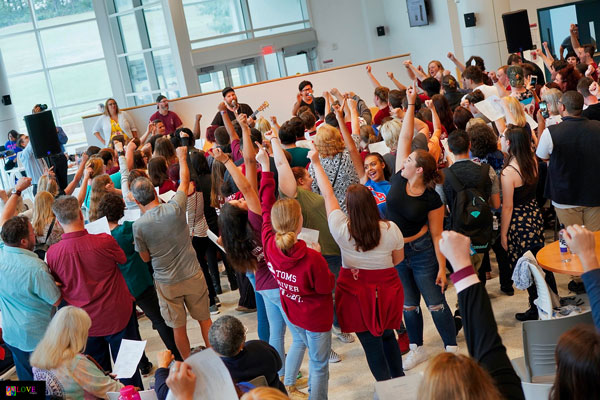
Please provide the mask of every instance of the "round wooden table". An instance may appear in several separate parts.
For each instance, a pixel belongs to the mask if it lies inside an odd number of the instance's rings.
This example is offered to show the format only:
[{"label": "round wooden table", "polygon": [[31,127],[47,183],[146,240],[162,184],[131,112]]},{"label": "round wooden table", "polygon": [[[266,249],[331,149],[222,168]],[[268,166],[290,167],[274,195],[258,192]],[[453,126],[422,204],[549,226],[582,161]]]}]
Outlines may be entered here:
[{"label": "round wooden table", "polygon": [[[555,241],[543,247],[537,254],[536,258],[539,265],[545,269],[557,273],[573,275],[577,276],[582,275],[584,271],[578,256],[571,253],[567,253],[567,258],[571,258],[569,262],[563,262],[560,252],[559,246],[559,242]],[[596,253],[600,258],[600,231],[594,232],[596,245]]]}]

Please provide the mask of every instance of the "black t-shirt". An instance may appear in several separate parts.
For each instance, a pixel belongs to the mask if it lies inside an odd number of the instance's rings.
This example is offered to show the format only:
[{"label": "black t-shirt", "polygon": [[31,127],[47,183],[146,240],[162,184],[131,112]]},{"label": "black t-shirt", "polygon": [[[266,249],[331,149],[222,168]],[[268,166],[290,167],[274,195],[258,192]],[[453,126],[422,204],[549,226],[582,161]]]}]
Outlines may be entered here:
[{"label": "black t-shirt", "polygon": [[437,209],[443,205],[439,195],[433,188],[427,188],[422,195],[415,197],[408,195],[407,190],[407,179],[401,176],[401,170],[393,175],[390,181],[391,186],[386,198],[387,208],[386,217],[395,223],[400,229],[404,237],[415,236],[428,222],[428,213],[433,210]]},{"label": "black t-shirt", "polygon": [[595,120],[600,121],[600,103],[596,103],[596,104],[588,106],[589,107],[582,111],[582,116],[587,118],[591,120]]},{"label": "black t-shirt", "polygon": [[311,110],[313,114],[314,115],[316,116],[314,101],[314,100],[309,104],[304,102],[302,99],[300,105],[299,109],[300,108],[304,106],[308,106]]},{"label": "black t-shirt", "polygon": [[[242,103],[239,104],[238,114],[244,114],[249,117],[253,114],[253,110],[252,109],[249,105]],[[218,111],[210,125],[224,126],[224,123],[221,115]],[[236,118],[234,113],[228,109],[227,108],[227,112],[229,117],[232,122],[235,121]]]}]

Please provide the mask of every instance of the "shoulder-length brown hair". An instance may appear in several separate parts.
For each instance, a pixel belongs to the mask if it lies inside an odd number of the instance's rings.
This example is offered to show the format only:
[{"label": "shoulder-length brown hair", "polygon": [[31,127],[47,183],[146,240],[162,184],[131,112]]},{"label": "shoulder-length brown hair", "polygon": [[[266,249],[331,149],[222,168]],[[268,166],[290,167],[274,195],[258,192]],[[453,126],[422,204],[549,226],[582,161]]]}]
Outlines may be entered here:
[{"label": "shoulder-length brown hair", "polygon": [[600,351],[600,335],[592,325],[579,325],[564,333],[559,340],[555,352],[557,368],[554,383],[549,398],[551,400],[580,400],[596,398],[600,392]]},{"label": "shoulder-length brown hair", "polygon": [[115,102],[116,107],[116,111],[117,115],[119,114],[120,110],[118,104],[114,98],[108,98],[105,103],[104,106],[104,115],[110,116],[109,107],[108,109],[108,104],[111,100]]},{"label": "shoulder-length brown hair", "polygon": [[374,197],[371,192],[366,186],[359,184],[353,184],[348,187],[346,195],[346,203],[348,215],[348,229],[350,234],[350,238],[355,240],[355,250],[365,252],[371,250],[378,246],[381,239],[380,221],[382,220]]}]

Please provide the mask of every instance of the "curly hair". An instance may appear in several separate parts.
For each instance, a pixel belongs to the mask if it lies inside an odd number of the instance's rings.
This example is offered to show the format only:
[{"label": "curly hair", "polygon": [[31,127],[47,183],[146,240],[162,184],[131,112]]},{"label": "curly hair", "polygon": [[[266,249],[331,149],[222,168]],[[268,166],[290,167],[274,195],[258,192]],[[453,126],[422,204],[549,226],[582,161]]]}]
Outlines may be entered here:
[{"label": "curly hair", "polygon": [[466,130],[470,138],[472,155],[481,159],[486,157],[488,154],[492,153],[498,149],[497,141],[497,137],[493,130],[486,124],[477,123],[472,125]]},{"label": "curly hair", "polygon": [[325,124],[320,126],[314,139],[315,146],[321,157],[333,157],[345,150],[345,145],[339,130],[331,125]]},{"label": "curly hair", "polygon": [[562,80],[561,83],[564,84],[563,92],[567,91],[572,90],[576,91],[578,82],[581,77],[581,73],[572,65],[567,65],[567,66],[559,70],[557,74],[560,74]]},{"label": "curly hair", "polygon": [[114,193],[107,193],[101,200],[99,204],[97,213],[99,218],[106,217],[109,223],[110,222],[116,223],[124,216],[125,204],[122,197]]}]

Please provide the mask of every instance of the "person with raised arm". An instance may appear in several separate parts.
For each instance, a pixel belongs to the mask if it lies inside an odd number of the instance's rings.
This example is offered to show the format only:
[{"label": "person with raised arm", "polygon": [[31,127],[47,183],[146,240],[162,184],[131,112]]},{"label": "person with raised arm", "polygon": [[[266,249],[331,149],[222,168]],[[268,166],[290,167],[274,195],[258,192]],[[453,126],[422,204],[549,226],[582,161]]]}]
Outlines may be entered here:
[{"label": "person with raised arm", "polygon": [[[438,243],[441,252],[453,266],[454,272],[450,277],[456,289],[463,320],[466,341],[471,359],[462,355],[443,353],[438,355],[429,362],[419,389],[419,399],[431,400],[444,398],[487,399],[498,399],[523,400],[524,396],[520,379],[513,368],[499,334],[488,294],[478,278],[470,260],[470,238],[453,231],[444,231]],[[466,397],[458,394],[470,393]]]},{"label": "person with raised arm", "polygon": [[[288,326],[293,333],[300,337],[304,346],[308,348],[309,358],[309,400],[327,399],[329,372],[329,361],[331,346],[331,328],[333,321],[333,300],[332,293],[335,283],[335,277],[328,268],[327,263],[319,252],[308,247],[306,242],[298,238],[302,225],[302,216],[300,204],[294,199],[288,198],[275,201],[275,183],[270,167],[269,156],[261,145],[256,158],[262,167],[260,193],[262,212],[262,238],[265,254],[269,267],[279,286],[281,305],[289,322]],[[290,380],[295,381],[295,376],[288,376],[287,365],[300,366],[302,359],[302,352],[296,350],[293,342],[286,361],[286,390],[291,394],[295,388],[288,385]],[[294,369],[292,373],[298,372]]]},{"label": "person with raised arm", "polygon": [[[302,223],[304,228],[315,230],[319,232],[318,243],[321,253],[327,262],[329,269],[337,279],[342,265],[340,250],[332,236],[327,223],[327,216],[323,196],[313,192],[312,187],[313,179],[304,167],[291,167],[286,158],[282,144],[277,135],[277,129],[274,124],[272,131],[266,134],[266,139],[270,141],[276,166],[279,176],[279,190],[283,196],[296,199],[300,204],[302,212]],[[334,309],[333,334],[344,343],[351,343],[355,340],[353,335],[341,331]],[[329,361],[333,363],[340,361],[341,357],[332,349]]]},{"label": "person with raised arm", "polygon": [[396,265],[404,290],[404,318],[409,337],[411,350],[404,361],[404,370],[411,369],[428,358],[423,342],[423,320],[420,305],[422,295],[433,318],[434,323],[443,341],[446,351],[457,352],[455,324],[444,294],[446,283],[446,260],[439,250],[438,243],[443,228],[444,206],[434,187],[443,180],[437,169],[437,161],[427,150],[418,150],[411,152],[411,143],[414,130],[415,103],[417,96],[415,82],[407,91],[408,102],[398,142],[396,157],[396,171],[390,180],[391,186],[387,196],[387,218],[399,227],[404,237],[405,260]]},{"label": "person with raised arm", "polygon": [[374,198],[365,186],[353,183],[348,189],[347,196],[348,217],[342,212],[326,174],[320,163],[317,151],[313,149],[310,154],[315,169],[317,181],[325,201],[329,227],[342,252],[343,267],[337,284],[336,295],[336,308],[342,332],[356,332],[365,352],[370,369],[377,382],[404,375],[400,350],[393,330],[401,327],[402,316],[403,292],[399,277],[394,268],[403,258],[403,235],[395,224],[382,218]]},{"label": "person with raised arm", "polygon": [[187,321],[187,311],[199,323],[205,344],[209,348],[208,331],[211,324],[209,309],[209,297],[206,281],[192,244],[186,217],[187,197],[190,180],[190,174],[187,162],[187,147],[178,147],[176,151],[180,166],[179,173],[180,183],[173,198],[166,203],[161,204],[150,179],[143,177],[136,178],[131,185],[131,192],[142,213],[141,217],[133,223],[133,233],[136,250],[144,262],[152,261],[153,274],[161,308],[161,313],[167,325],[173,328],[175,343],[183,359],[190,355],[191,349],[186,327]]}]

